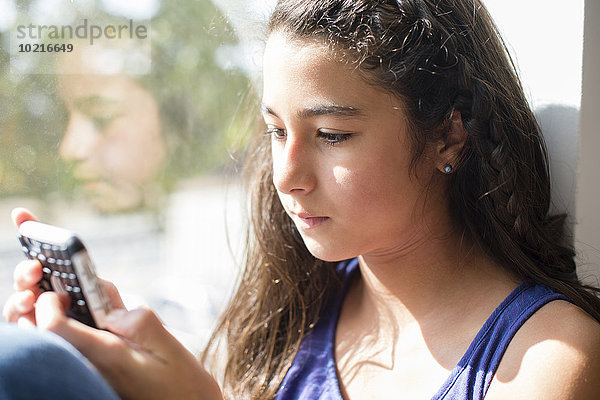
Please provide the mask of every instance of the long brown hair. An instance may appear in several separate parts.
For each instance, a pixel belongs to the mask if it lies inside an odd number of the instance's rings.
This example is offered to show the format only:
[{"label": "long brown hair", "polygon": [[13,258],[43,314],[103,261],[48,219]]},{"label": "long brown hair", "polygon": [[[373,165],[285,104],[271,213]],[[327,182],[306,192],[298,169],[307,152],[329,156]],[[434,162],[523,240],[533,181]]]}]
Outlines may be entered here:
[{"label": "long brown hair", "polygon": [[[460,112],[468,136],[459,164],[452,174],[448,197],[455,224],[495,260],[521,279],[544,284],[568,297],[600,322],[600,302],[593,288],[586,288],[578,282],[573,250],[563,232],[564,216],[549,216],[550,186],[547,153],[539,127],[525,98],[513,64],[497,29],[480,0],[281,0],[270,19],[268,32],[282,32],[292,38],[323,43],[342,55],[347,63],[353,63],[368,82],[403,99],[412,129],[415,163],[456,111]],[[269,141],[258,137],[256,145],[248,158],[250,172],[251,220],[244,270],[239,287],[209,346],[214,349],[215,338],[226,337],[227,356],[224,374],[224,392],[229,399],[273,398],[294,357],[301,339],[317,319],[325,301],[338,286],[332,265],[315,259],[306,249],[297,231],[280,204],[273,186]]]}]

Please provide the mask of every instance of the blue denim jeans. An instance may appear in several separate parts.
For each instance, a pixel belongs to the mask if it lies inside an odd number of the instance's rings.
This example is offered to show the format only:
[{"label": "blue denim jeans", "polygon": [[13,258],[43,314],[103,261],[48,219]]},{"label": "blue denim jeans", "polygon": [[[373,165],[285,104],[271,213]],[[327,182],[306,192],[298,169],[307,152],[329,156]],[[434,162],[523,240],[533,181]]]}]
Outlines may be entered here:
[{"label": "blue denim jeans", "polygon": [[12,324],[0,323],[0,399],[50,399],[73,400],[77,399],[104,400],[118,400],[119,397],[88,360],[69,343],[57,335],[32,329],[20,329]]}]

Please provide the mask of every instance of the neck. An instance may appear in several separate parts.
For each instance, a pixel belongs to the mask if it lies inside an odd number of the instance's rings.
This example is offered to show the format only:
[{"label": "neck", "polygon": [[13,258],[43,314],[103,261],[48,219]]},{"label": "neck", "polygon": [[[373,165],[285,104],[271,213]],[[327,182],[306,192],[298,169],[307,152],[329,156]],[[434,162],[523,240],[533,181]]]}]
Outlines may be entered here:
[{"label": "neck", "polygon": [[[431,232],[428,232],[428,240],[415,239],[401,251],[390,251],[359,256],[361,275],[361,302],[365,309],[379,317],[386,316],[395,326],[416,323],[422,327],[431,323],[442,324],[449,323],[448,318],[460,318],[461,314],[456,312],[457,307],[464,307],[467,302],[482,302],[487,298],[493,304],[516,285],[508,272],[492,261],[483,251],[463,237],[450,234],[431,239]],[[499,290],[498,296],[489,296],[489,290]]]}]

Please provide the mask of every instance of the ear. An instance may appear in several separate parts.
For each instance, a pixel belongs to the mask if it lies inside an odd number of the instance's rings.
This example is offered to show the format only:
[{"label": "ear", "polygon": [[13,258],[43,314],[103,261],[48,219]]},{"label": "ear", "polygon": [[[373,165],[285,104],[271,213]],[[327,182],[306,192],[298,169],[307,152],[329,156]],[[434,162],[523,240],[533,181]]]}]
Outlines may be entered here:
[{"label": "ear", "polygon": [[460,157],[467,138],[468,134],[463,124],[461,114],[458,110],[453,110],[449,122],[449,126],[445,134],[440,140],[437,146],[436,151],[437,161],[436,166],[438,170],[445,174],[449,174],[456,169],[460,161]]}]

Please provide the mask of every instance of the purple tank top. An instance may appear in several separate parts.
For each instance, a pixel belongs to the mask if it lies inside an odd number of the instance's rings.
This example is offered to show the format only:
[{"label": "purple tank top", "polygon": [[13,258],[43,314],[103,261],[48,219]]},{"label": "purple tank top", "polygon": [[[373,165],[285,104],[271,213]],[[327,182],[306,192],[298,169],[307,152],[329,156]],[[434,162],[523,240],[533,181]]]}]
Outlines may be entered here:
[{"label": "purple tank top", "polygon": [[[484,324],[457,365],[432,399],[447,399],[458,400],[483,399],[506,348],[517,331],[529,317],[544,305],[553,300],[569,300],[563,295],[559,294],[544,286],[525,282],[518,287],[497,307]],[[357,258],[338,263],[338,271],[344,280],[343,291],[340,296],[335,296],[326,308],[312,332],[303,339],[297,354],[281,385],[276,400],[342,400],[334,357],[335,330],[343,299],[358,265]]]}]

